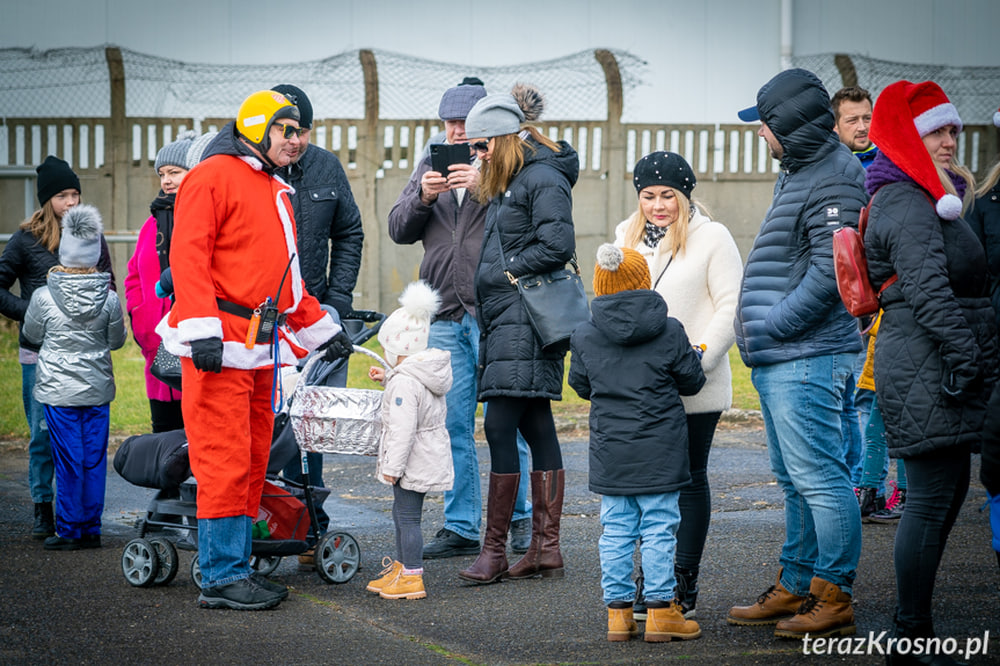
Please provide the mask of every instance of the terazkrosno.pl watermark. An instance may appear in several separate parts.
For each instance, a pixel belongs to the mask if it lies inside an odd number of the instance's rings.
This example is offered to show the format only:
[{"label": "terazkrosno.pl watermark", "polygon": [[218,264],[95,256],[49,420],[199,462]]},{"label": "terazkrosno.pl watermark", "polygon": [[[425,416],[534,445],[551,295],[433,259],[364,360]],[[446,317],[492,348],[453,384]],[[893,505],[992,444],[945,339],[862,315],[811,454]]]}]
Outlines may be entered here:
[{"label": "terazkrosno.pl watermark", "polygon": [[804,655],[883,655],[890,653],[905,655],[942,655],[955,656],[965,659],[975,656],[988,654],[989,642],[989,630],[981,637],[968,637],[963,639],[935,637],[898,638],[890,636],[888,631],[883,631],[877,634],[873,631],[866,636],[833,637],[829,638],[812,638],[807,633],[802,643]]}]

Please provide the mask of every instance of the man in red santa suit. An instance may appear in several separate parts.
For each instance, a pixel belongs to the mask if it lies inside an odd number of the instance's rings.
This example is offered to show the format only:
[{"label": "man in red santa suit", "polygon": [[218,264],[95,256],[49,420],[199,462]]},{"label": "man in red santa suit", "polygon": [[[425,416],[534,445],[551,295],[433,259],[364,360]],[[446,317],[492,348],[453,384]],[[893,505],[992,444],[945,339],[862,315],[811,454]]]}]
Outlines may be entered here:
[{"label": "man in red santa suit", "polygon": [[198,547],[202,581],[199,605],[204,608],[262,609],[273,607],[287,596],[287,588],[254,573],[249,567],[252,522],[257,518],[273,429],[272,395],[275,365],[291,363],[311,350],[324,349],[328,361],[347,356],[353,348],[350,339],[304,288],[296,250],[296,230],[288,185],[273,173],[296,156],[301,133],[297,108],[278,92],[260,90],[243,101],[235,121],[228,124],[208,148],[204,159],[188,173],[177,194],[170,260],[175,299],[173,309],[157,328],[167,349],[182,358],[182,406],[192,471],[197,481]]}]

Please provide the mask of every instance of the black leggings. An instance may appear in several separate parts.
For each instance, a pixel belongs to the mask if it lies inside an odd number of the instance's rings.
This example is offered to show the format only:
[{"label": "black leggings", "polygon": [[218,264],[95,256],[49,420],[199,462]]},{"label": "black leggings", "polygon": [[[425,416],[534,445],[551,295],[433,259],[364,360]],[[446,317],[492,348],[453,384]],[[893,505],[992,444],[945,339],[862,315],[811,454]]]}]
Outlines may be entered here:
[{"label": "black leggings", "polygon": [[896,532],[894,554],[897,595],[896,624],[904,636],[930,635],[932,624],[932,599],[936,573],[949,535],[966,496],[970,480],[970,449],[967,445],[947,448],[914,458],[906,458],[907,493],[905,509]]},{"label": "black leggings", "polygon": [[157,433],[166,432],[178,429],[183,429],[184,425],[183,420],[180,400],[172,401],[162,401],[149,398],[151,417],[152,432]]},{"label": "black leggings", "polygon": [[533,471],[544,471],[563,469],[561,453],[549,400],[544,398],[526,398],[494,397],[488,400],[484,424],[484,429],[490,449],[491,461],[491,472],[499,474],[521,473],[516,441],[518,430],[522,434],[531,452]]},{"label": "black leggings", "polygon": [[393,486],[394,501],[392,508],[392,516],[394,521],[397,559],[408,569],[418,569],[422,567],[422,553],[423,543],[421,529],[421,523],[422,505],[426,494],[402,488],[397,481]]},{"label": "black leggings", "polygon": [[711,499],[707,471],[708,459],[713,437],[722,412],[687,414],[689,464],[692,483],[680,489],[679,503],[681,520],[677,533],[676,565],[685,569],[697,570],[701,561],[711,517]]}]

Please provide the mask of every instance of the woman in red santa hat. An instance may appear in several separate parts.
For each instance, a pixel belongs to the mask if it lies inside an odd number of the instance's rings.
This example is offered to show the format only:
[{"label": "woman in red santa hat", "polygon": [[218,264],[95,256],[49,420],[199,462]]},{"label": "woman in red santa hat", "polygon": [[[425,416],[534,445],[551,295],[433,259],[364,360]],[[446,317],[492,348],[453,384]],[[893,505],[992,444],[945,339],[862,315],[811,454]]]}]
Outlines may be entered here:
[{"label": "woman in red santa hat", "polygon": [[[881,294],[883,314],[875,349],[875,384],[891,457],[905,459],[908,484],[907,506],[897,530],[894,555],[897,586],[895,633],[898,638],[925,639],[934,636],[931,607],[936,572],[951,529],[966,496],[970,478],[970,451],[979,438],[997,363],[997,333],[988,293],[989,279],[984,249],[961,215],[971,201],[973,187],[970,173],[956,163],[957,139],[963,125],[955,108],[937,83],[898,81],[885,88],[876,101],[869,135],[881,151],[867,171],[866,186],[873,197],[865,242],[872,284],[878,289],[895,274],[899,279]],[[887,663],[954,663],[947,656],[931,652],[888,655]]]}]

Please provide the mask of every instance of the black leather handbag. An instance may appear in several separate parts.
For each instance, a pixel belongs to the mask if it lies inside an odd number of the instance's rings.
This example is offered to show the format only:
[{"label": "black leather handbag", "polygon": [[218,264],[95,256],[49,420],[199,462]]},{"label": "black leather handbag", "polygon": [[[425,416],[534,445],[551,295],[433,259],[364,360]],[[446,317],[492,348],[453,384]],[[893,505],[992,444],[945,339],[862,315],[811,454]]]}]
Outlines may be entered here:
[{"label": "black leather handbag", "polygon": [[181,390],[181,365],[178,357],[166,350],[161,341],[157,350],[156,355],[150,369],[151,374],[156,378],[170,387],[176,390]]},{"label": "black leather handbag", "polygon": [[[544,274],[534,274],[515,277],[505,270],[506,278],[517,288],[530,323],[543,351],[560,353],[568,350],[571,335],[576,328],[590,318],[589,306],[575,253],[570,262],[571,268],[564,267]],[[498,233],[497,240],[503,265],[507,264]]]}]

